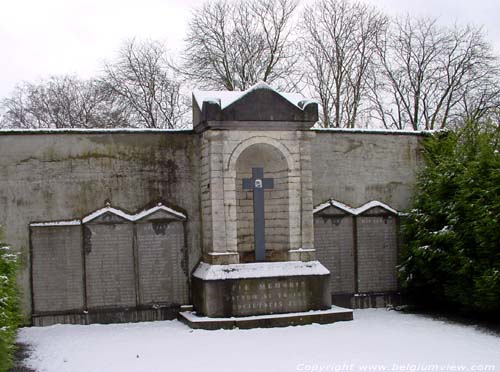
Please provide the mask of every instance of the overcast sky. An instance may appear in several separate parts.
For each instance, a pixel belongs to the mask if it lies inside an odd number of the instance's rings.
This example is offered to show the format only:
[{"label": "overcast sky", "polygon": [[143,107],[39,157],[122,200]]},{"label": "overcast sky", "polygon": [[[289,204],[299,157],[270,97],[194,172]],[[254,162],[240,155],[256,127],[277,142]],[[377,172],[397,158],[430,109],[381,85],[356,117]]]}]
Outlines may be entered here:
[{"label": "overcast sky", "polygon": [[[165,41],[173,51],[181,48],[186,25],[191,9],[201,4],[202,0],[0,0],[0,98],[9,94],[15,85],[23,81],[31,81],[54,74],[74,74],[86,78],[98,73],[104,59],[112,59],[123,40],[133,37],[159,39]],[[443,23],[449,24],[455,22],[482,25],[498,54],[500,54],[500,0],[364,0],[392,15],[409,13],[413,15],[439,17]]]}]

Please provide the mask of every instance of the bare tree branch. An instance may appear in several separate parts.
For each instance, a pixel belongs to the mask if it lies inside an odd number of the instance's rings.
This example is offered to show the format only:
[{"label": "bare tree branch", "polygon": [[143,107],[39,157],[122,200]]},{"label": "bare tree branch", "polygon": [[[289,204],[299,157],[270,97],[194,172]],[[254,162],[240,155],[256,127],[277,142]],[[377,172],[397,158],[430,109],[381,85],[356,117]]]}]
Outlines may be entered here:
[{"label": "bare tree branch", "polygon": [[306,76],[307,83],[311,86],[315,97],[320,101],[322,108],[322,125],[326,127],[355,127],[368,92],[368,81],[373,65],[373,55],[376,49],[374,44],[386,26],[387,18],[374,9],[364,4],[345,0],[321,0],[305,8],[303,14],[301,28],[303,32],[302,47],[306,67],[309,72]]},{"label": "bare tree branch", "polygon": [[118,99],[122,106],[130,108],[129,113],[131,122],[137,126],[151,128],[174,128],[184,126],[184,115],[188,110],[186,99],[181,93],[181,83],[173,78],[173,73],[167,60],[166,48],[160,42],[150,41],[138,42],[134,39],[126,42],[120,50],[117,61],[105,65],[105,74],[101,81],[108,91]]},{"label": "bare tree branch", "polygon": [[81,128],[104,127],[123,127],[128,125],[128,115],[117,105],[114,97],[110,96],[96,80],[83,81],[71,76],[53,76],[36,84],[30,83],[25,83],[16,87],[12,95],[1,102],[5,111],[0,126],[12,128]]},{"label": "bare tree branch", "polygon": [[188,34],[186,40],[186,48],[183,55],[183,65],[178,69],[191,81],[204,88],[211,89],[244,90],[260,80],[275,84],[279,88],[284,88],[293,72],[298,57],[291,43],[291,21],[297,5],[296,0],[240,0],[233,2],[217,0],[205,4],[193,12],[188,28]]},{"label": "bare tree branch", "polygon": [[[496,63],[488,44],[484,39],[481,29],[470,26],[440,27],[435,19],[420,18],[416,19],[408,17],[402,19],[397,19],[377,43],[377,54],[379,67],[381,74],[377,77],[384,82],[371,85],[372,114],[386,126],[389,120],[396,128],[429,129],[444,128],[453,117],[462,114],[460,104],[468,93],[479,76],[486,74],[490,77]],[[394,122],[392,112],[397,112],[399,123]]]}]

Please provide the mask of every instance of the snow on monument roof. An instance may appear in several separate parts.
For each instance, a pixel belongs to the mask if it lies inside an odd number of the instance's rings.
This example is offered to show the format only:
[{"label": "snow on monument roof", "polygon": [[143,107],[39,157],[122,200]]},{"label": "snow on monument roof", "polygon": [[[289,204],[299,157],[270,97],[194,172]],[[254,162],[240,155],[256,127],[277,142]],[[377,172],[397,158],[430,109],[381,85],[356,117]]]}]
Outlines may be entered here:
[{"label": "snow on monument roof", "polygon": [[359,207],[355,208],[349,206],[333,199],[331,199],[323,203],[322,203],[313,209],[313,215],[331,206],[335,207],[344,211],[348,213],[356,216],[361,214],[372,208],[379,207],[384,209],[394,214],[400,214],[399,212],[388,205],[382,202],[376,200],[368,202]]},{"label": "snow on monument roof", "polygon": [[36,222],[29,225],[32,227],[42,227],[65,226],[78,225],[87,223],[107,213],[111,213],[124,219],[131,222],[138,221],[158,211],[164,211],[180,219],[184,220],[188,217],[182,213],[174,210],[159,203],[155,207],[147,209],[135,214],[130,214],[122,210],[112,207],[108,204],[103,208],[97,210],[85,216],[81,220],[77,219],[69,221],[66,220],[62,221]]},{"label": "snow on monument roof", "polygon": [[182,213],[174,210],[159,203],[158,205],[152,208],[143,211],[131,216],[135,222],[136,221],[146,217],[158,211],[164,211],[168,213],[176,216],[181,219],[185,220],[186,216]]},{"label": "snow on monument roof", "polygon": [[248,278],[260,278],[275,277],[291,275],[295,276],[314,275],[328,275],[329,271],[318,261],[300,262],[302,261],[288,261],[286,262],[264,262],[237,264],[221,265],[211,265],[201,262],[193,274],[195,277],[206,280],[222,280]]},{"label": "snow on monument roof", "polygon": [[129,221],[134,222],[146,217],[156,212],[161,210],[173,215],[181,219],[185,220],[186,216],[182,213],[174,210],[163,205],[160,202],[157,206],[142,211],[136,214],[129,214],[119,209],[111,207],[109,205],[104,208],[98,210],[88,215],[82,219],[82,223],[86,223],[91,221],[104,214],[109,212],[125,219]]},{"label": "snow on monument roof", "polygon": [[97,210],[84,217],[82,220],[82,223],[87,223],[107,213],[110,213],[120,217],[127,220],[131,220],[130,215],[123,211],[119,209],[111,207],[112,206],[107,206],[107,207]]},{"label": "snow on monument roof", "polygon": [[224,109],[240,99],[249,93],[256,90],[265,89],[271,90],[280,95],[292,104],[301,109],[298,102],[305,101],[309,101],[299,93],[282,93],[277,91],[265,82],[261,81],[244,91],[210,91],[194,90],[193,95],[199,108],[201,109],[204,101],[220,103],[221,109]]}]

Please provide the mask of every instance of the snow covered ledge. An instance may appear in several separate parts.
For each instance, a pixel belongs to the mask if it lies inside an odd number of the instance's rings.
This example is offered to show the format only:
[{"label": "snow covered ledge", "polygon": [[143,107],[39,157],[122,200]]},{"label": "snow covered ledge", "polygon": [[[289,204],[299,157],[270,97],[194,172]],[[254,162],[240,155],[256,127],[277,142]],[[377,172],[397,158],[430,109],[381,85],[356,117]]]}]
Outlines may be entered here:
[{"label": "snow covered ledge", "polygon": [[261,278],[267,278],[287,276],[330,275],[330,272],[318,261],[301,262],[299,261],[288,261],[286,262],[264,262],[240,264],[218,265],[212,265],[201,262],[193,274],[194,277],[204,280],[219,280],[238,279]]},{"label": "snow covered ledge", "polygon": [[326,310],[331,308],[331,297],[329,287],[329,271],[318,261],[286,261],[282,262],[261,262],[240,264],[212,265],[202,261],[193,273],[192,278],[192,298],[196,314],[212,318],[233,317],[300,312],[315,310]]}]

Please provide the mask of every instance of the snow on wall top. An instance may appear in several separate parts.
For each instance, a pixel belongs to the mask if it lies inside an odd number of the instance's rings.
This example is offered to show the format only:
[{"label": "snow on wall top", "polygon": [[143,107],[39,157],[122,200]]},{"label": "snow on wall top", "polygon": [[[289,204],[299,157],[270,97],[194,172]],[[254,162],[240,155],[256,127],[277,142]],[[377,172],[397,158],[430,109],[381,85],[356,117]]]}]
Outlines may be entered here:
[{"label": "snow on wall top", "polygon": [[192,275],[198,278],[205,280],[221,280],[251,278],[262,278],[286,276],[324,275],[328,275],[329,271],[318,261],[300,262],[302,261],[289,261],[285,262],[265,262],[238,264],[220,265],[210,265],[201,261]]},{"label": "snow on wall top", "polygon": [[159,211],[163,211],[185,221],[188,218],[182,213],[174,210],[159,203],[157,206],[147,209],[135,214],[129,214],[122,210],[112,207],[108,205],[87,215],[81,219],[77,219],[69,221],[60,221],[38,222],[29,224],[32,227],[43,227],[64,226],[79,225],[87,223],[107,213],[111,213],[124,219],[131,222],[138,221],[150,215]]},{"label": "snow on wall top", "polygon": [[77,219],[75,220],[54,221],[52,222],[44,222],[30,223],[31,228],[32,227],[45,227],[66,226],[74,226],[81,225],[81,221]]},{"label": "snow on wall top", "polygon": [[372,128],[326,128],[314,127],[310,129],[319,132],[338,132],[353,133],[376,134],[393,134],[416,135],[430,135],[434,133],[439,132],[439,130],[402,130],[394,129]]},{"label": "snow on wall top", "polygon": [[355,216],[359,215],[363,213],[372,208],[379,207],[384,209],[392,213],[397,215],[402,214],[385,203],[376,200],[368,202],[357,208],[354,208],[333,199],[331,199],[317,206],[313,210],[313,215],[331,206],[335,207]]},{"label": "snow on wall top", "polygon": [[154,133],[177,132],[183,132],[190,133],[194,131],[190,128],[167,129],[155,128],[33,128],[29,129],[17,128],[0,128],[0,134],[28,134],[32,133],[36,134],[55,133],[53,134],[76,133],[93,133],[97,134],[102,133]]},{"label": "snow on wall top", "polygon": [[298,103],[302,101],[309,102],[299,93],[282,93],[275,90],[265,82],[261,81],[244,91],[208,91],[194,90],[193,95],[200,110],[202,109],[203,101],[219,103],[222,110],[229,106],[251,92],[256,90],[263,89],[271,90],[280,95],[298,108],[302,108]]}]

